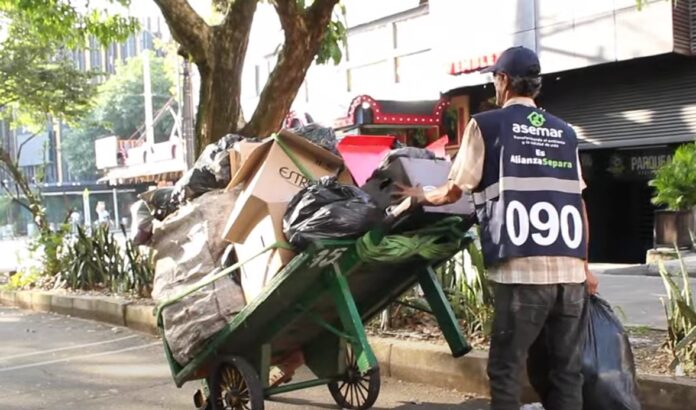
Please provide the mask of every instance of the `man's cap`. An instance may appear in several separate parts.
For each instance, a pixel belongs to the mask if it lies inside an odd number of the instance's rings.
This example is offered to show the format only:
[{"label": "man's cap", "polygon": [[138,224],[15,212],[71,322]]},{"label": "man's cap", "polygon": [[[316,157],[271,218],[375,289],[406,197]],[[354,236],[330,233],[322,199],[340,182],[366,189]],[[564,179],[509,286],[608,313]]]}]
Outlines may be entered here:
[{"label": "man's cap", "polygon": [[509,48],[503,52],[497,60],[494,65],[485,68],[480,72],[485,73],[491,72],[496,73],[502,72],[514,77],[538,76],[541,72],[539,58],[534,51],[522,46],[518,46]]}]

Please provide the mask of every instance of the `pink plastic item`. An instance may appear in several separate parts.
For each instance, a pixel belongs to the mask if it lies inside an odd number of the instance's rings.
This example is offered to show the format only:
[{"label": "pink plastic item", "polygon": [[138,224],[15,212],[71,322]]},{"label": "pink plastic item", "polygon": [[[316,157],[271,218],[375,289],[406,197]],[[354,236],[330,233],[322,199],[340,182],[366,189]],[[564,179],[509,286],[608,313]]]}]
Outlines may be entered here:
[{"label": "pink plastic item", "polygon": [[446,157],[446,145],[448,144],[449,140],[448,136],[444,136],[439,139],[426,146],[426,148],[435,154],[439,157],[444,158]]},{"label": "pink plastic item", "polygon": [[356,135],[354,136],[346,136],[338,143],[337,148],[343,159],[346,166],[351,173],[357,185],[362,186],[378,166],[384,157],[390,150],[396,138],[392,136],[372,136]]}]

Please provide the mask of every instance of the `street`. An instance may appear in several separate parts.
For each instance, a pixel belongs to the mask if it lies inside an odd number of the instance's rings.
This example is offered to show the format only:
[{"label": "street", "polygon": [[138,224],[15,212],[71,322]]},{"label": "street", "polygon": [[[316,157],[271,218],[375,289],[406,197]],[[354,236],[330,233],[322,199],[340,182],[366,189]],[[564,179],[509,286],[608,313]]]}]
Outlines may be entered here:
[{"label": "street", "polygon": [[[65,410],[78,408],[89,410],[148,410],[152,409],[189,410],[193,408],[191,397],[197,386],[196,382],[177,389],[172,380],[164,356],[161,343],[158,339],[123,328],[52,314],[35,313],[0,306],[0,326],[2,330],[0,346],[0,407],[4,410]],[[463,410],[484,410],[488,408],[485,401],[474,399],[467,400],[464,394],[430,387],[383,379],[381,393],[374,409]],[[288,409],[337,408],[325,387],[311,389],[279,396],[266,404],[268,409]]]}]

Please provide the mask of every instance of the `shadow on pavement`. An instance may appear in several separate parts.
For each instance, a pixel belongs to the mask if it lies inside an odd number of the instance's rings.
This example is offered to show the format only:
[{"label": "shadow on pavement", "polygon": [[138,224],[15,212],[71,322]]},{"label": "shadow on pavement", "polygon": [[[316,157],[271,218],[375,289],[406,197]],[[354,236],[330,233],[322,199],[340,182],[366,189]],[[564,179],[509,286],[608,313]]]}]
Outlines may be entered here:
[{"label": "shadow on pavement", "polygon": [[[407,410],[488,410],[489,406],[488,401],[481,399],[476,399],[456,404],[446,403],[448,404],[424,402],[413,403],[409,402],[403,402],[395,407],[382,407],[378,405],[371,408],[374,410],[386,410],[390,409]],[[330,409],[334,410],[338,408],[335,404],[328,405],[323,403],[318,403],[311,400],[300,399],[285,397],[276,397],[272,399],[268,399],[268,402],[298,406],[305,408],[311,408]]]}]

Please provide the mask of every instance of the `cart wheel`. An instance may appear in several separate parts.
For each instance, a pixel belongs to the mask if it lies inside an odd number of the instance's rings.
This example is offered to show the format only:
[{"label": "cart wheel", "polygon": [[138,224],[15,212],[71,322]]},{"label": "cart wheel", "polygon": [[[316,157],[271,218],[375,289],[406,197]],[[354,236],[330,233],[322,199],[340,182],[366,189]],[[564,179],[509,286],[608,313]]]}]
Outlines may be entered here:
[{"label": "cart wheel", "polygon": [[336,403],[343,409],[350,409],[363,410],[371,408],[377,400],[380,389],[380,372],[378,367],[369,370],[366,374],[362,375],[359,370],[357,363],[357,359],[354,355],[352,349],[349,347],[346,354],[346,362],[347,360],[346,372],[341,380],[337,382],[333,382],[328,385],[329,390]]},{"label": "cart wheel", "polygon": [[220,361],[216,368],[209,379],[210,399],[212,406],[212,410],[264,410],[264,403],[263,388],[256,372],[245,360],[239,357],[227,357]]}]

